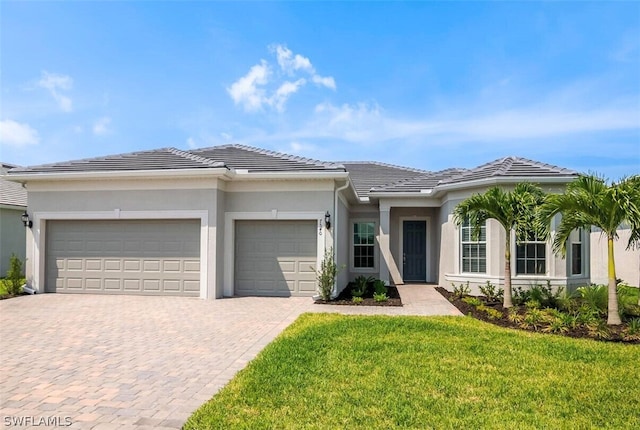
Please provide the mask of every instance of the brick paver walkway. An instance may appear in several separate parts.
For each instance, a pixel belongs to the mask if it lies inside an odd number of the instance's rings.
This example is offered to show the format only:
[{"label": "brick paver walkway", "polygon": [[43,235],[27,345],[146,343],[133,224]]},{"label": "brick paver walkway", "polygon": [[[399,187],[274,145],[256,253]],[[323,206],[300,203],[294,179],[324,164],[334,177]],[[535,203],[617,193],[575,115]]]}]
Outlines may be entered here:
[{"label": "brick paver walkway", "polygon": [[210,398],[302,312],[334,312],[368,314],[453,315],[455,309],[430,286],[401,286],[400,291],[406,306],[402,308],[374,308],[314,305],[309,298],[268,298],[250,297],[207,301],[193,298],[49,294],[23,297],[0,301],[0,428],[147,429],[180,428],[193,411]]}]

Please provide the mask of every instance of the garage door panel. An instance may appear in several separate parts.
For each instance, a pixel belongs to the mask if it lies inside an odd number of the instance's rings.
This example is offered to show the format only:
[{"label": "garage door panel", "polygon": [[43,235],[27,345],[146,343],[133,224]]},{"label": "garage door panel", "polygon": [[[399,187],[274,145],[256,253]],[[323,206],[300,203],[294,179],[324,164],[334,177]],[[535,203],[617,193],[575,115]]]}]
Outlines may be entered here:
[{"label": "garage door panel", "polygon": [[175,295],[198,296],[200,289],[200,224],[198,220],[154,220],[84,221],[51,221],[47,223],[46,282],[45,287],[47,291],[70,292]]},{"label": "garage door panel", "polygon": [[[235,230],[235,295],[253,295],[286,296],[297,295],[310,296],[315,293],[315,276],[310,268],[316,266],[317,233],[315,221],[242,221],[236,221]],[[309,271],[313,275],[307,280]],[[309,288],[309,280],[313,287]],[[300,284],[306,282],[305,286]]]}]

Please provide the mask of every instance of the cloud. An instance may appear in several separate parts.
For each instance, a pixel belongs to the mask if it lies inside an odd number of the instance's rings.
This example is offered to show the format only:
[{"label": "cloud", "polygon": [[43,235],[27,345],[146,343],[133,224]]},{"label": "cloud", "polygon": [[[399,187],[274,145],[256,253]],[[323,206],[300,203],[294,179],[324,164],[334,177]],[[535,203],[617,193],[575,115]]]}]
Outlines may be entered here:
[{"label": "cloud", "polygon": [[236,105],[241,104],[247,112],[251,112],[261,110],[263,105],[268,103],[268,98],[265,97],[265,90],[258,87],[264,85],[268,82],[269,70],[269,66],[265,60],[261,60],[260,64],[254,65],[247,74],[239,79],[230,86],[227,90]]},{"label": "cloud", "polygon": [[197,144],[195,140],[191,137],[189,137],[186,142],[188,147],[188,148],[193,149],[197,148]]},{"label": "cloud", "polygon": [[272,108],[282,113],[289,98],[307,84],[308,78],[317,85],[336,90],[335,78],[328,76],[324,77],[317,74],[310,60],[306,57],[294,53],[284,45],[273,45],[268,48],[276,57],[277,66],[273,67],[265,60],[261,60],[259,64],[252,66],[248,73],[240,78],[228,87],[227,91],[236,105],[241,105],[246,112],[256,112],[261,111],[265,108]]},{"label": "cloud", "polygon": [[111,132],[111,130],[109,127],[111,123],[111,118],[107,117],[102,117],[95,122],[93,126],[93,133],[96,135],[103,135],[107,134]]},{"label": "cloud", "polygon": [[38,85],[43,88],[48,90],[51,95],[56,101],[63,112],[72,112],[72,100],[61,91],[67,91],[71,89],[73,85],[73,81],[71,77],[64,75],[56,74],[43,71],[40,80],[38,81]]},{"label": "cloud", "polygon": [[38,144],[40,139],[38,132],[27,124],[23,123],[19,123],[8,119],[0,121],[0,142],[4,145],[21,148],[25,146]]}]

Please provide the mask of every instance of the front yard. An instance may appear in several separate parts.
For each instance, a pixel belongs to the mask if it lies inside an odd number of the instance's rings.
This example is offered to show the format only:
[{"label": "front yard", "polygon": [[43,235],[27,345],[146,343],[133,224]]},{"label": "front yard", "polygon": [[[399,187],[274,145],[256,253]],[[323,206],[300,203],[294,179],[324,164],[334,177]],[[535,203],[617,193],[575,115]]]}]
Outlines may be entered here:
[{"label": "front yard", "polygon": [[196,411],[186,424],[184,429],[227,428],[519,428],[640,428],[640,390],[637,367],[640,359],[640,348],[632,345],[606,343],[504,329],[467,317],[371,317],[318,314],[305,314],[286,330],[209,402]]}]

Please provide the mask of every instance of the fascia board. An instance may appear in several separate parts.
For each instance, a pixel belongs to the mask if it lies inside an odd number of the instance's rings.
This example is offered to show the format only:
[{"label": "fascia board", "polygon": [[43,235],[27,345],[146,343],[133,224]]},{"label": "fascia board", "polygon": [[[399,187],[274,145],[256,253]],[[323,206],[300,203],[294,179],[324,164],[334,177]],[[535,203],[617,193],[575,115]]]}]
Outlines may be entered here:
[{"label": "fascia board", "polygon": [[15,182],[49,181],[52,180],[75,180],[98,179],[102,180],[115,179],[137,179],[167,177],[225,177],[230,178],[234,175],[226,168],[203,168],[199,169],[172,169],[150,170],[115,171],[71,172],[31,173],[21,173],[3,175],[5,179]]},{"label": "fascia board", "polygon": [[235,170],[233,177],[233,180],[293,180],[300,179],[304,180],[327,179],[347,179],[349,176],[348,172],[323,172],[313,171],[309,172],[303,171],[273,172],[248,172],[244,170]]}]

